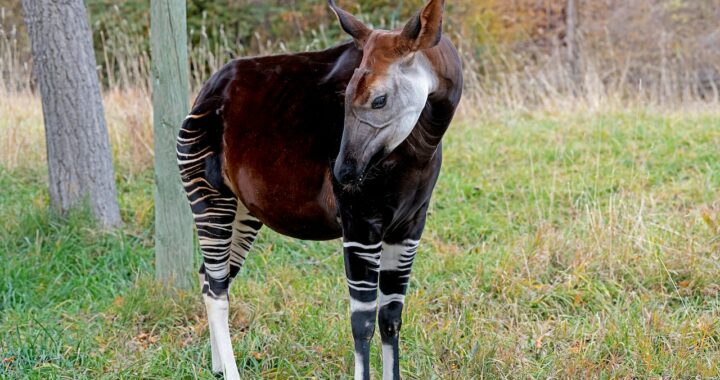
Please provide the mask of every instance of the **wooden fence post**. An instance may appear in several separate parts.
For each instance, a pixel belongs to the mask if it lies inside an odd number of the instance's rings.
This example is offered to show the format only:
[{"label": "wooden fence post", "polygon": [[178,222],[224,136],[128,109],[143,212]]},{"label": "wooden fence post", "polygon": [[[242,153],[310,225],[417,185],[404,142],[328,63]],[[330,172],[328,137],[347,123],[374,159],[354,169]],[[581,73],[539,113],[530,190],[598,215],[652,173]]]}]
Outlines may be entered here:
[{"label": "wooden fence post", "polygon": [[189,104],[188,100],[189,84],[185,0],[151,0],[151,42],[154,140],[156,185],[155,190],[155,240],[156,278],[167,285],[187,289],[193,286],[193,258],[194,254],[193,237],[193,220],[186,196],[182,186],[176,156],[176,137],[180,126],[188,111]]}]

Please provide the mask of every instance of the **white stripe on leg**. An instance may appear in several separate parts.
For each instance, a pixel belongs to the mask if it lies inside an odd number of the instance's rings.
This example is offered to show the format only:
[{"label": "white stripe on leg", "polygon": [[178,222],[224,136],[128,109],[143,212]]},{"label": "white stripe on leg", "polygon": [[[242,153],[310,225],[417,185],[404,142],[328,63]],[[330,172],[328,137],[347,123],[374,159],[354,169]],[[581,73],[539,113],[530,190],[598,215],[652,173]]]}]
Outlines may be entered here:
[{"label": "white stripe on leg", "polygon": [[401,294],[395,294],[387,295],[381,292],[380,293],[380,299],[379,306],[382,307],[394,302],[404,303],[405,295]]},{"label": "white stripe on leg", "polygon": [[[211,353],[212,371],[215,373],[219,373],[223,371],[222,364],[219,354],[216,341],[213,332],[213,326],[208,322],[208,328],[210,337],[211,349]],[[209,286],[205,279],[206,279],[205,273],[199,273],[199,279],[201,290],[205,286]]]},{"label": "white stripe on leg", "polygon": [[240,379],[230,337],[228,320],[229,316],[229,303],[227,299],[222,298],[218,299],[205,295],[204,296],[205,303],[208,316],[208,323],[210,327],[210,331],[215,340],[221,364],[222,371],[224,375],[225,380],[238,380]]},{"label": "white stripe on leg", "polygon": [[356,351],[354,354],[355,356],[355,364],[354,379],[357,380],[362,380],[364,379],[363,374],[364,376],[363,367],[363,358],[362,354],[361,354]]},{"label": "white stripe on leg", "polygon": [[208,323],[208,326],[210,335],[211,351],[211,355],[212,369],[213,373],[222,373],[223,371],[222,361],[219,353],[217,344],[214,333],[212,324]]},{"label": "white stripe on leg", "polygon": [[383,363],[382,361],[383,369],[383,380],[394,380],[394,350],[392,346],[388,344],[382,344],[382,351]]},{"label": "white stripe on leg", "polygon": [[359,301],[351,297],[350,300],[350,307],[351,313],[357,312],[376,311],[377,309],[377,302],[375,301],[365,302]]}]

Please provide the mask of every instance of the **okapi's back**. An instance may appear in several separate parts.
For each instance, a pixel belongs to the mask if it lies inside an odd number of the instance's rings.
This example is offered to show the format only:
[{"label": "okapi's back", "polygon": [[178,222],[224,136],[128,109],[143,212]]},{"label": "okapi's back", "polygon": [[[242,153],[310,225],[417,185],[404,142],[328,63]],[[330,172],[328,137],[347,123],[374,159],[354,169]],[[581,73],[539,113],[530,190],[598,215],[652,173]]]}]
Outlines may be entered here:
[{"label": "okapi's back", "polygon": [[238,59],[231,61],[209,79],[196,99],[192,114],[211,114],[217,118],[215,125],[204,125],[218,154],[215,166],[219,169],[207,168],[206,172],[210,174],[217,172],[222,180],[260,221],[281,233],[303,239],[328,239],[340,236],[341,231],[331,186],[330,175],[331,162],[337,154],[342,134],[344,111],[344,92],[348,82],[361,58],[361,53],[351,42],[320,52]]}]

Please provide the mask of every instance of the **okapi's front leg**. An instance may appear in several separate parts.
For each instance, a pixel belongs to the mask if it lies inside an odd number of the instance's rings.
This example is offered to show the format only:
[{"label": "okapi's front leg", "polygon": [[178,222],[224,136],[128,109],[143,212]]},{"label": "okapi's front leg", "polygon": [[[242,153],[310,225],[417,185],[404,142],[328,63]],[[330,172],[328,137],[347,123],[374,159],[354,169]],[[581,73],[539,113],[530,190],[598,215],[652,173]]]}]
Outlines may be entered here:
[{"label": "okapi's front leg", "polygon": [[371,339],[374,333],[377,311],[377,290],[382,242],[362,241],[350,241],[346,236],[344,244],[344,257],[346,274],[350,296],[351,323],[355,352],[355,380],[369,380],[370,376],[369,356]]},{"label": "okapi's front leg", "polygon": [[405,239],[400,242],[382,243],[382,254],[380,264],[380,280],[379,287],[380,291],[379,312],[379,325],[382,342],[383,370],[383,380],[400,380],[399,354],[399,336],[402,320],[402,312],[405,296],[408,286],[412,266],[419,240]]}]

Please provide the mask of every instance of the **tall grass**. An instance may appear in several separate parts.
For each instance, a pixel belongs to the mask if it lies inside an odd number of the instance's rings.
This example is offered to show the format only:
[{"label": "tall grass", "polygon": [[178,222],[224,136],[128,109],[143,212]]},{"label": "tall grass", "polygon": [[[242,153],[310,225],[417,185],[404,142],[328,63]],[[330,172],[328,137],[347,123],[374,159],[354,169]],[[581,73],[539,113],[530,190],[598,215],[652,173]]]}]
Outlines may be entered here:
[{"label": "tall grass", "polygon": [[[153,156],[152,107],[149,95],[145,90],[133,89],[117,89],[105,91],[103,99],[107,126],[116,166],[127,175],[136,175],[152,167]],[[5,96],[0,103],[0,166],[9,169],[25,169],[35,167],[40,163],[46,162],[46,156],[42,109],[39,97],[29,91],[14,93],[10,96]]]},{"label": "tall grass", "polygon": [[9,22],[8,11],[4,8],[0,8],[0,80],[2,80],[0,87],[0,91],[7,93],[14,93],[20,91],[24,91],[30,88],[32,83],[31,72],[31,65],[27,59],[27,47],[19,44],[18,26]]},{"label": "tall grass", "polygon": [[[695,38],[683,37],[694,44],[692,49],[671,49],[681,39],[666,37],[654,42],[657,47],[654,60],[623,58],[627,55],[613,50],[624,41],[609,33],[591,33],[594,24],[587,22],[577,39],[576,68],[569,63],[566,42],[557,37],[534,40],[530,32],[514,40],[527,41],[519,45],[499,39],[481,23],[470,24],[469,18],[450,14],[448,18],[459,23],[446,25],[446,35],[456,43],[463,60],[466,87],[460,113],[466,119],[518,112],[562,112],[568,114],[591,111],[615,111],[625,109],[681,109],[702,111],[717,108],[720,102],[716,80],[713,73],[720,70],[712,59],[713,49],[700,50],[720,37],[716,32]],[[99,65],[97,71],[104,88],[107,121],[117,163],[142,171],[152,163],[150,60],[146,31],[124,19],[118,7],[110,9],[116,21],[99,31],[95,41]],[[0,110],[3,119],[0,158],[7,167],[20,167],[29,163],[28,157],[38,160],[45,160],[41,124],[36,122],[42,114],[33,81],[28,43],[19,26],[10,24],[6,19],[7,9],[0,11],[0,99]],[[189,62],[192,93],[196,92],[210,75],[231,59],[244,56],[283,53],[292,50],[319,50],[333,45],[345,38],[325,29],[338,26],[323,24],[308,30],[300,29],[292,41],[270,40],[256,33],[252,42],[244,44],[226,33],[223,25],[211,25],[204,14],[200,26],[189,30]],[[380,26],[393,29],[402,23],[395,14],[375,21]],[[472,13],[472,8],[459,7],[458,11]],[[637,48],[653,50],[653,46]],[[704,58],[704,67],[697,64]]]}]

